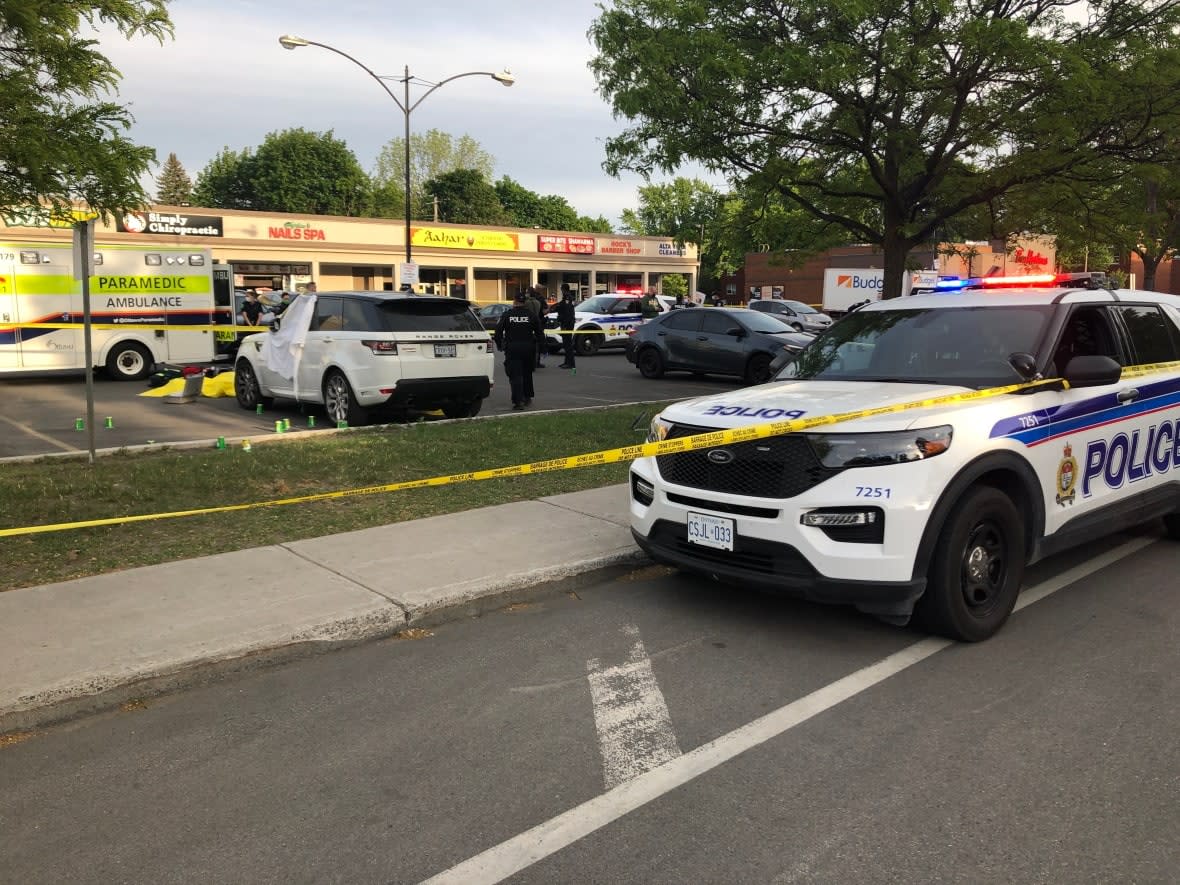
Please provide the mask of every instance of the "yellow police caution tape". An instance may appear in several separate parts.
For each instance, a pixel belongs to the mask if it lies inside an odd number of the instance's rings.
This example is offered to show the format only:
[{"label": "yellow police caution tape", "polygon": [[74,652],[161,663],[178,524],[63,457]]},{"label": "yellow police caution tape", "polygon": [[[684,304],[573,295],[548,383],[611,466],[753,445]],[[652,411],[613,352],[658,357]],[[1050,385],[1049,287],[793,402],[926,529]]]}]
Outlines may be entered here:
[{"label": "yellow police caution tape", "polygon": [[[126,330],[188,332],[207,332],[249,334],[267,331],[267,326],[248,327],[225,324],[203,325],[173,324],[155,324],[131,322],[116,323],[112,322],[92,322],[90,326],[92,330]],[[65,329],[82,330],[85,326],[80,322],[67,323],[59,322],[48,323],[22,323],[4,324],[5,329],[18,328],[41,329]]]},{"label": "yellow police caution tape", "polygon": [[257,502],[161,513],[136,515],[47,525],[0,529],[0,537],[6,537],[245,510],[295,504],[501,478],[608,464],[643,457],[671,454],[796,432],[863,418],[984,399],[1063,382],[1059,379],[1047,379],[961,393],[951,394],[902,403],[828,415],[778,421],[595,452],[538,461],[532,463],[366,487]]}]

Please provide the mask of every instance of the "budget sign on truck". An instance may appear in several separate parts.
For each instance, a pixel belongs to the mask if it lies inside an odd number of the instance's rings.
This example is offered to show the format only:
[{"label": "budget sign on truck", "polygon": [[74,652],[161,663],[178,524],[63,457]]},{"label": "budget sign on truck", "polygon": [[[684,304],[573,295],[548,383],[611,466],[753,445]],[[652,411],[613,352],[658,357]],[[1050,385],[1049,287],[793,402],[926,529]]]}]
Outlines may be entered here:
[{"label": "budget sign on truck", "polygon": [[[208,250],[170,247],[130,248],[104,246],[97,249],[89,282],[91,322],[107,328],[92,328],[92,367],[102,367],[116,379],[133,380],[147,376],[157,362],[189,363],[213,361],[215,340],[209,329],[214,308],[211,257]],[[0,373],[43,374],[85,370],[81,280],[75,279],[73,253],[69,244],[0,243]]]},{"label": "budget sign on truck", "polygon": [[879,299],[884,282],[884,271],[880,269],[853,269],[827,268],[825,272],[822,299],[822,305],[825,312],[846,312],[852,305],[868,300],[875,301]]}]

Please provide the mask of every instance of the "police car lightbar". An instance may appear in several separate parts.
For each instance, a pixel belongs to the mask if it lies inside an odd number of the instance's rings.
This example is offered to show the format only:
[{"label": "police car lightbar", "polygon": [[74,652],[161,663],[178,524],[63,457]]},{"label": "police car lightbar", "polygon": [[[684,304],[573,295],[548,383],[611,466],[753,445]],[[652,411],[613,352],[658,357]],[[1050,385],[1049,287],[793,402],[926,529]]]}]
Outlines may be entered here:
[{"label": "police car lightbar", "polygon": [[1050,287],[1059,288],[1087,288],[1092,289],[1107,288],[1109,284],[1104,272],[1068,272],[1055,274],[1047,273],[973,278],[967,281],[965,287],[973,289]]},{"label": "police car lightbar", "polygon": [[967,287],[971,281],[969,280],[955,278],[955,279],[944,278],[938,280],[935,286],[935,291],[940,292],[957,291]]}]

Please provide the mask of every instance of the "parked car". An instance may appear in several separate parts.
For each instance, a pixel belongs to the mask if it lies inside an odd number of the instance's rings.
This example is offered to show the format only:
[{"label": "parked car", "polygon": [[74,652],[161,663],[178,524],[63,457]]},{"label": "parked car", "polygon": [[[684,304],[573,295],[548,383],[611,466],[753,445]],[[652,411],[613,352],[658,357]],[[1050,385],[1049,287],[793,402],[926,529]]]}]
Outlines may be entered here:
[{"label": "parked car", "polygon": [[[578,355],[586,356],[593,355],[603,348],[625,348],[629,332],[643,323],[640,304],[642,296],[614,293],[593,296],[577,304],[575,310],[575,349]],[[551,310],[545,321],[546,337],[551,350],[558,350],[562,345],[559,322],[555,313]],[[663,316],[672,309],[675,299],[670,296],[656,295]]]},{"label": "parked car", "polygon": [[364,424],[374,410],[396,413],[412,408],[420,410],[441,409],[450,419],[477,415],[493,384],[494,346],[467,301],[443,296],[421,296],[405,293],[342,291],[318,293],[300,356],[290,379],[279,370],[285,349],[272,346],[279,335],[290,332],[291,316],[281,317],[278,329],[244,338],[235,365],[235,391],[239,406],[250,411],[279,397],[322,405],[334,423]]},{"label": "parked car", "polygon": [[818,333],[826,330],[833,322],[831,317],[802,302],[790,300],[768,299],[755,299],[749,303],[749,309],[771,314],[787,322],[790,326],[798,331]]},{"label": "parked car", "polygon": [[645,378],[659,378],[667,371],[679,370],[702,374],[736,375],[753,384],[769,381],[771,363],[784,347],[802,349],[813,340],[813,336],[797,332],[775,316],[740,308],[714,308],[706,310],[676,310],[646,322],[637,329],[627,349],[628,359],[635,364]]},{"label": "parked car", "polygon": [[494,331],[502,314],[513,307],[511,302],[496,302],[483,305],[471,304],[484,329]]}]

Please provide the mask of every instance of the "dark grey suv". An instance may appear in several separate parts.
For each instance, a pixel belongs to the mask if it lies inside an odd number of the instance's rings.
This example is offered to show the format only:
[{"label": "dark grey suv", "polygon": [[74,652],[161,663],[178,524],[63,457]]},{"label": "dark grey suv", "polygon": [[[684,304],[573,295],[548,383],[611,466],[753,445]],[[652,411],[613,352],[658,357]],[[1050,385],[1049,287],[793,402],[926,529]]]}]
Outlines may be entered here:
[{"label": "dark grey suv", "polygon": [[666,371],[679,370],[702,374],[736,375],[753,384],[769,381],[771,361],[785,349],[800,351],[813,340],[813,335],[797,332],[777,317],[741,308],[696,308],[670,311],[641,325],[627,344],[627,358],[636,365],[645,378],[659,378]]}]

